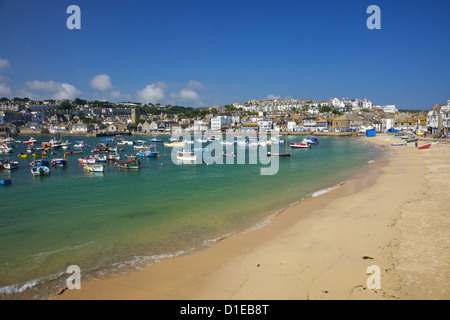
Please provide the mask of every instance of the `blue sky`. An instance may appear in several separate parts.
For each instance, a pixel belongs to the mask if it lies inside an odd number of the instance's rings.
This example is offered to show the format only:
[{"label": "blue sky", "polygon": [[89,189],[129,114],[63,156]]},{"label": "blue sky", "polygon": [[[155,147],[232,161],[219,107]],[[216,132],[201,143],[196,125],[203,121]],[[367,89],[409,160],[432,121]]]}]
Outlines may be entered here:
[{"label": "blue sky", "polygon": [[[450,98],[450,1],[352,0],[260,1],[240,0],[166,0],[162,1],[140,0],[119,1],[109,0],[51,0],[29,1],[0,0],[0,97],[63,98],[107,99],[111,101],[134,101],[204,107],[272,97],[328,100],[333,97],[368,98],[376,105],[396,104],[398,108],[427,109]],[[81,30],[70,30],[66,27],[67,7],[74,4],[81,8]],[[369,30],[366,26],[368,5],[377,4],[381,10],[381,30]]]}]

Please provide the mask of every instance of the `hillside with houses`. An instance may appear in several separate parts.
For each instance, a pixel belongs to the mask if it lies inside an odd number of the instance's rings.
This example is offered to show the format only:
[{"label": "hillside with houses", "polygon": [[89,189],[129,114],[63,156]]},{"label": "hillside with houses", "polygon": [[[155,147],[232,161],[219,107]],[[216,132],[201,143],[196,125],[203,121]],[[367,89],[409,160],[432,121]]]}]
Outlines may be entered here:
[{"label": "hillside with houses", "polygon": [[253,99],[243,103],[237,102],[220,107],[199,108],[154,104],[144,104],[128,102],[116,103],[101,101],[87,101],[78,98],[74,100],[53,100],[35,101],[25,98],[15,98],[11,100],[3,97],[0,101],[0,135],[35,135],[39,134],[60,135],[104,135],[127,134],[160,134],[210,132],[233,132],[244,133],[248,132],[319,133],[323,134],[350,133],[363,133],[367,130],[374,129],[378,132],[386,132],[390,130],[409,131],[419,134],[448,137],[450,126],[450,100],[445,104],[437,104],[428,111],[399,111],[395,105],[375,105],[368,99],[332,98],[328,100],[288,99],[257,100]]}]

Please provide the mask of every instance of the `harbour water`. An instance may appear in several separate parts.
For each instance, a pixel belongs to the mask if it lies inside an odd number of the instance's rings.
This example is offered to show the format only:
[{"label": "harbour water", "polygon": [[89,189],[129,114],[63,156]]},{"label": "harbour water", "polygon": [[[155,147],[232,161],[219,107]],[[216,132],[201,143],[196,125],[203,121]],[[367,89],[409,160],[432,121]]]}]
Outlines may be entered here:
[{"label": "harbour water", "polygon": [[[76,159],[91,154],[91,148],[84,149],[84,155],[67,155],[68,167],[52,167],[50,176],[31,176],[29,165],[33,158],[19,159],[17,155],[27,147],[18,143],[14,153],[0,156],[0,158],[20,161],[19,170],[0,170],[0,179],[11,178],[13,184],[0,187],[0,299],[19,298],[36,299],[55,294],[69,276],[66,272],[68,265],[80,266],[82,279],[107,277],[145,267],[162,259],[191,252],[213,245],[219,239],[232,234],[263,227],[269,217],[290,205],[308,196],[318,196],[329,188],[351,179],[367,170],[370,161],[380,156],[381,151],[363,142],[362,138],[346,137],[319,137],[319,144],[305,150],[290,149],[291,159],[279,159],[279,169],[276,175],[260,175],[261,164],[221,164],[178,165],[172,162],[171,153],[173,149],[157,142],[158,158],[141,158],[141,169],[129,170],[115,167],[114,161],[107,163],[105,173],[86,173]],[[100,142],[100,138],[83,138],[87,145],[93,146]],[[118,146],[125,150],[120,154],[137,154],[132,146]],[[125,140],[145,140],[150,143],[150,137],[126,137]],[[62,157],[62,151],[54,151],[47,159]],[[301,140],[300,136],[289,136],[287,143]],[[78,139],[67,137],[74,144]],[[40,137],[39,142],[51,139]],[[286,146],[280,144],[280,152]]]}]

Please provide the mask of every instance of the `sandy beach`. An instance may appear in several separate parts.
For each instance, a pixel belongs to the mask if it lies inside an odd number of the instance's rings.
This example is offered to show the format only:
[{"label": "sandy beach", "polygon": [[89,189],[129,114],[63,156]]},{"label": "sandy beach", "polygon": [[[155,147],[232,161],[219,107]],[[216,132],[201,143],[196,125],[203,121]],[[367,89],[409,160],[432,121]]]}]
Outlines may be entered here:
[{"label": "sandy beach", "polygon": [[[384,147],[391,151],[387,159],[380,159],[370,164],[371,168],[367,174],[319,196],[306,199],[280,213],[266,226],[257,230],[228,237],[207,250],[189,255],[161,261],[143,270],[103,280],[82,281],[80,290],[67,290],[51,299],[107,299],[194,300],[201,299],[242,300],[277,299],[290,300],[365,299],[369,300],[388,299],[450,299],[449,220],[450,204],[448,194],[450,179],[450,143],[433,144],[429,149],[419,150],[411,143],[403,147],[390,146],[396,139],[391,135],[378,135],[364,140]],[[370,289],[367,285],[367,269],[371,264],[380,268],[380,289]],[[419,146],[426,143],[420,141]]]}]

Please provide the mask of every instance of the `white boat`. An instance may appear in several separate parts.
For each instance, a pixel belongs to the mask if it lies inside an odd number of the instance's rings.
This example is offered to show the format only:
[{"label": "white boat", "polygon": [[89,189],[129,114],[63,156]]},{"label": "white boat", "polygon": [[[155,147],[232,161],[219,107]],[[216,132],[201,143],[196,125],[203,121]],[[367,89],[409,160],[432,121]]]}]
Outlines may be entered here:
[{"label": "white boat", "polygon": [[292,142],[290,145],[291,148],[300,149],[304,149],[311,148],[311,145],[310,144],[303,141],[304,142],[298,143]]},{"label": "white boat", "polygon": [[107,158],[108,159],[106,155],[98,155],[94,156],[94,157],[96,161],[97,162],[107,162]]},{"label": "white boat", "polygon": [[51,171],[50,170],[48,167],[44,166],[33,166],[31,169],[31,171],[32,175],[37,176],[49,175]]},{"label": "white boat", "polygon": [[132,145],[135,143],[132,141],[128,141],[122,140],[124,141],[117,142],[117,145]]},{"label": "white boat", "polygon": [[7,161],[3,163],[3,168],[8,170],[17,169],[19,166],[19,162],[15,161]]},{"label": "white boat", "polygon": [[184,144],[186,143],[182,142],[172,142],[170,143],[164,142],[164,146],[169,147],[184,147]]},{"label": "white boat", "polygon": [[37,144],[38,142],[37,140],[31,137],[30,138],[28,141],[24,141],[23,144],[30,145]]},{"label": "white boat", "polygon": [[220,144],[225,145],[234,145],[234,142],[230,141],[228,141],[224,140],[226,141],[221,141]]},{"label": "white boat", "polygon": [[109,154],[111,155],[107,155],[107,160],[120,160],[120,157],[122,157],[118,154]]},{"label": "white boat", "polygon": [[0,146],[0,154],[4,154],[11,153],[13,152],[13,148],[9,147],[7,144],[3,144],[1,145]]},{"label": "white boat", "polygon": [[77,160],[81,163],[88,164],[95,164],[96,162],[96,158],[92,157],[86,157],[84,158],[80,158]]},{"label": "white boat", "polygon": [[76,143],[73,147],[76,149],[80,149],[89,147],[83,142],[85,141],[77,141],[77,145]]},{"label": "white boat", "polygon": [[177,155],[177,160],[178,160],[183,163],[187,164],[194,163],[197,161],[197,155],[195,152],[179,151]]},{"label": "white boat", "polygon": [[91,172],[96,172],[103,173],[104,171],[104,167],[103,165],[93,164],[86,164],[84,167],[85,170]]}]

